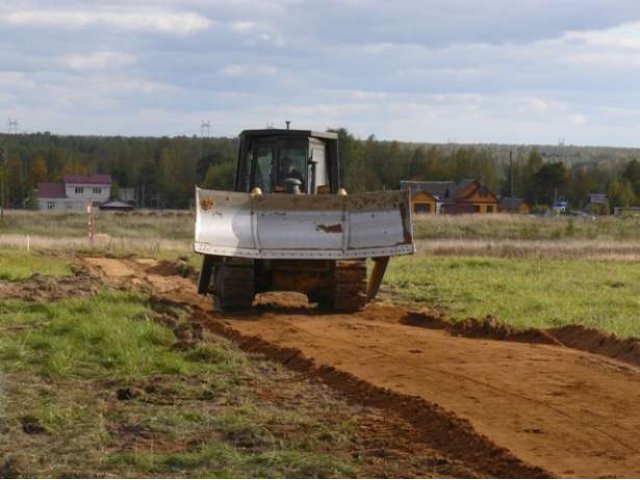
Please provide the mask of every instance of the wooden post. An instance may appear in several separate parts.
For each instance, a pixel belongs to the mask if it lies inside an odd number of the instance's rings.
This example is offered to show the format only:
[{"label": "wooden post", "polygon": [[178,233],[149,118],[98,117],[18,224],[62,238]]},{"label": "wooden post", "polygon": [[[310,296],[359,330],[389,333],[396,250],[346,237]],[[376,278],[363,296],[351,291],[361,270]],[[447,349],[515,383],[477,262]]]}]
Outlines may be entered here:
[{"label": "wooden post", "polygon": [[87,205],[88,223],[88,235],[89,245],[92,250],[94,247],[95,222],[95,218],[93,210],[93,205],[90,200]]}]

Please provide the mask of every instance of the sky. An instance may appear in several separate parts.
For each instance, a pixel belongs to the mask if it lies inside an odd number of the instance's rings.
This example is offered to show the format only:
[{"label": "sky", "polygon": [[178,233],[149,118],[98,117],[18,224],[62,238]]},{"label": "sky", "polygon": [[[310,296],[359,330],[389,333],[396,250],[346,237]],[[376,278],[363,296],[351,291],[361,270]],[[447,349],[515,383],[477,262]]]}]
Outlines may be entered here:
[{"label": "sky", "polygon": [[640,142],[640,4],[635,0],[314,0],[183,0],[111,0],[89,1],[57,0],[0,0],[0,130],[25,132],[48,131],[57,134],[149,136],[199,135],[234,136],[244,128],[282,127],[289,119],[293,128],[320,130],[343,127],[358,137],[428,142],[602,145],[637,147]]}]

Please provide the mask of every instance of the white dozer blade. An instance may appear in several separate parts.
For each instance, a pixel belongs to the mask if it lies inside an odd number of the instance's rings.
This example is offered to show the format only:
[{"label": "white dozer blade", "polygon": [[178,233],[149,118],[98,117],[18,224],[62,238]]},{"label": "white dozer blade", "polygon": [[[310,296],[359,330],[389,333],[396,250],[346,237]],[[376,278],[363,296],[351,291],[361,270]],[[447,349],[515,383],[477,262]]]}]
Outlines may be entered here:
[{"label": "white dozer blade", "polygon": [[197,210],[194,250],[200,254],[261,259],[347,259],[381,257],[410,254],[415,252],[412,234],[412,218],[408,191],[387,191],[345,195],[253,194],[202,189],[196,188]]}]

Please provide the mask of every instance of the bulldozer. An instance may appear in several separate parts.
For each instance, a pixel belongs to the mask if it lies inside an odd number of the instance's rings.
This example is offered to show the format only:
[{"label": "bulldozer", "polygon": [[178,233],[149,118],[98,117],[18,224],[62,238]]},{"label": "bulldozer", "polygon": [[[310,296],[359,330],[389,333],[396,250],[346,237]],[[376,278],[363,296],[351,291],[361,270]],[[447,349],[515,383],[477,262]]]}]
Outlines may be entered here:
[{"label": "bulldozer", "polygon": [[[348,194],[341,184],[337,133],[290,129],[288,123],[286,129],[245,130],[240,133],[234,192],[196,188],[195,252],[204,255],[197,286],[199,294],[213,294],[215,310],[247,309],[252,307],[255,294],[272,291],[292,291],[306,294],[309,302],[331,311],[357,311],[375,298],[391,256],[415,253],[409,191],[384,191]],[[372,260],[371,274],[367,278],[367,258]]]}]

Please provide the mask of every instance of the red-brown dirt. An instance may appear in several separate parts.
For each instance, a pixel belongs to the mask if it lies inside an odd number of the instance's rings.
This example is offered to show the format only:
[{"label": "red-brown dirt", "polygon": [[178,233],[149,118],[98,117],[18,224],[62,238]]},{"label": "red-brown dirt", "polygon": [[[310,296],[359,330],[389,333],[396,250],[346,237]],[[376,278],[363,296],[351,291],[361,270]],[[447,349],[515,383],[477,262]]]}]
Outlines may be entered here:
[{"label": "red-brown dirt", "polygon": [[[637,366],[636,343],[585,330],[582,337],[579,327],[564,330],[515,332],[488,319],[452,326],[443,320],[395,306],[374,304],[357,314],[327,314],[308,309],[300,297],[281,294],[262,297],[254,311],[237,315],[208,314],[210,302],[196,295],[193,281],[159,267],[153,261],[101,259],[85,259],[85,263],[113,280],[148,288],[158,296],[191,306],[196,318],[208,327],[232,339],[247,350],[260,351],[294,369],[304,371],[344,393],[354,401],[388,409],[409,421],[422,435],[426,444],[462,461],[486,476],[640,477],[640,449],[636,442],[640,421],[640,370]],[[602,356],[607,354],[625,360],[625,363]],[[601,355],[575,349],[593,350]]]},{"label": "red-brown dirt", "polygon": [[12,282],[0,280],[0,298],[13,298],[28,301],[57,301],[71,296],[84,297],[92,295],[96,289],[96,281],[84,268],[75,268],[72,276],[55,278],[37,274],[35,274],[26,279]]}]

